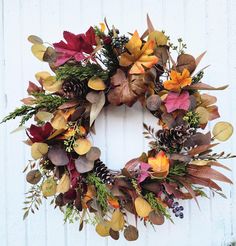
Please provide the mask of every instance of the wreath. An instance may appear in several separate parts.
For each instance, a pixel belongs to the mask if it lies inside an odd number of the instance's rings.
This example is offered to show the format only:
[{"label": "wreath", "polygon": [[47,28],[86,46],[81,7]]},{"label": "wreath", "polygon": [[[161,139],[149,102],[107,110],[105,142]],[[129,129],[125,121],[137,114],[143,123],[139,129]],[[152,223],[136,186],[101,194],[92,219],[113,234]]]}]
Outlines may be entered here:
[{"label": "wreath", "polygon": [[[79,229],[82,230],[84,223],[91,222],[100,236],[110,236],[117,241],[122,230],[127,241],[138,239],[137,218],[145,224],[162,225],[166,219],[172,221],[172,215],[181,219],[184,217],[184,209],[180,200],[193,198],[198,204],[197,196],[206,196],[203,188],[208,187],[211,191],[222,195],[220,186],[213,180],[232,183],[230,179],[212,167],[230,169],[219,162],[219,159],[234,158],[233,154],[214,153],[212,149],[218,142],[227,140],[233,133],[232,124],[225,122],[216,123],[212,132],[206,130],[207,123],[220,117],[216,103],[216,97],[208,94],[200,94],[200,90],[224,90],[227,86],[217,88],[202,82],[206,67],[196,70],[205,52],[196,58],[186,52],[186,44],[180,38],[175,46],[163,31],[157,31],[147,16],[147,29],[141,37],[136,31],[126,36],[120,34],[118,28],[108,26],[106,20],[98,26],[91,27],[84,33],[76,35],[67,31],[63,32],[64,40],[50,45],[33,34],[28,39],[32,44],[32,53],[40,60],[48,63],[54,75],[45,71],[36,73],[37,84],[30,82],[27,91],[29,96],[21,100],[24,104],[4,118],[2,122],[21,117],[20,128],[25,129],[28,139],[24,142],[30,146],[32,158],[25,169],[26,179],[32,186],[27,194],[24,208],[24,219],[40,207],[43,198],[53,197],[51,202],[64,213],[64,220],[70,222],[79,221]],[[150,150],[129,161],[122,170],[111,171],[100,158],[101,152],[99,148],[93,145],[90,136],[95,133],[95,120],[103,108],[110,104],[116,106],[124,104],[130,107],[137,101],[155,117],[159,126],[158,130],[144,123],[144,137],[150,140]],[[130,223],[128,213],[135,215],[136,225]],[[33,117],[34,123],[24,128],[25,123]]]}]

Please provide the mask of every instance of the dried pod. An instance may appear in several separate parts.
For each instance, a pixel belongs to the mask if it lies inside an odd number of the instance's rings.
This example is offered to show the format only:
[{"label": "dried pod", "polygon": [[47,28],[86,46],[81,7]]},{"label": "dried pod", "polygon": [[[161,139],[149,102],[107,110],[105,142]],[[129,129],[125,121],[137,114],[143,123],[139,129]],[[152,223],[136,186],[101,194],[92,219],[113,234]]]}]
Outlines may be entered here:
[{"label": "dried pod", "polygon": [[139,235],[137,228],[131,225],[130,225],[126,228],[125,228],[124,232],[124,236],[126,240],[130,241],[134,241],[138,239]]},{"label": "dried pod", "polygon": [[161,214],[155,211],[152,211],[150,212],[148,217],[151,222],[156,225],[162,225],[164,222],[164,216]]},{"label": "dried pod", "polygon": [[176,69],[177,71],[182,73],[183,70],[186,69],[191,73],[196,69],[196,62],[195,58],[191,55],[187,54],[182,54],[178,56],[177,60],[177,64]]},{"label": "dried pod", "polygon": [[43,196],[47,197],[55,195],[56,193],[57,186],[56,181],[52,178],[48,178],[47,181],[46,179],[42,185],[42,188],[41,188],[43,195]]},{"label": "dried pod", "polygon": [[32,170],[28,172],[26,176],[26,179],[28,183],[32,184],[36,184],[40,181],[42,176],[39,170]]},{"label": "dried pod", "polygon": [[148,216],[149,214],[152,210],[152,209],[150,205],[146,200],[139,196],[135,200],[135,208],[138,215],[139,216],[143,218]]},{"label": "dried pod", "polygon": [[162,102],[160,97],[157,95],[151,95],[151,96],[147,98],[146,102],[147,104],[147,108],[151,111],[155,111],[159,109],[161,105],[161,101]]},{"label": "dried pod", "polygon": [[64,206],[65,205],[63,197],[63,194],[62,193],[58,195],[55,200],[55,204],[60,207]]},{"label": "dried pod", "polygon": [[108,221],[104,221],[99,223],[98,223],[95,228],[96,231],[100,236],[105,237],[110,235],[109,230],[110,232],[110,222]]}]

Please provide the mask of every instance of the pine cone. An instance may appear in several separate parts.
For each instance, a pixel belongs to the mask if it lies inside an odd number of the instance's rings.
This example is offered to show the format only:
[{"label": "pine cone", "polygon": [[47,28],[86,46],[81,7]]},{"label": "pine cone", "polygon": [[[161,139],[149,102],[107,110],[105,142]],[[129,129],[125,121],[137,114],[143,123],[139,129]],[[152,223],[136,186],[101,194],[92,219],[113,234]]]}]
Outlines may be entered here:
[{"label": "pine cone", "polygon": [[95,161],[94,168],[93,170],[97,177],[99,177],[102,181],[103,183],[108,184],[112,184],[114,182],[114,178],[112,174],[110,172],[106,165],[99,159]]},{"label": "pine cone", "polygon": [[85,97],[88,92],[88,90],[87,81],[80,81],[76,79],[70,78],[71,79],[66,79],[62,85],[62,89],[64,97],[71,99],[74,98]]},{"label": "pine cone", "polygon": [[182,125],[169,129],[163,129],[158,131],[157,133],[158,143],[161,148],[165,150],[173,149],[176,150],[180,151],[182,148],[184,143],[195,133],[195,129],[188,126]]}]

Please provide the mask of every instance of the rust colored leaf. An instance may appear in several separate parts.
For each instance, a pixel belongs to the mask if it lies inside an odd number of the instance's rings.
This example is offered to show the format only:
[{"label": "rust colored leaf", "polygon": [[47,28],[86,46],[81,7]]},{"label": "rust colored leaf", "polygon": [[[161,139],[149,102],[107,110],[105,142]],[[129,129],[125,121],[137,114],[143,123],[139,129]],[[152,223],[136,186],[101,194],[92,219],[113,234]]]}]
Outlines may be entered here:
[{"label": "rust colored leaf", "polygon": [[227,85],[218,87],[214,87],[204,83],[200,82],[199,83],[188,85],[190,86],[185,87],[185,89],[196,90],[223,90],[227,88],[229,86]]},{"label": "rust colored leaf", "polygon": [[199,146],[198,146],[195,148],[194,148],[187,153],[191,156],[194,156],[206,151],[219,144],[217,143],[215,144],[207,144]]}]

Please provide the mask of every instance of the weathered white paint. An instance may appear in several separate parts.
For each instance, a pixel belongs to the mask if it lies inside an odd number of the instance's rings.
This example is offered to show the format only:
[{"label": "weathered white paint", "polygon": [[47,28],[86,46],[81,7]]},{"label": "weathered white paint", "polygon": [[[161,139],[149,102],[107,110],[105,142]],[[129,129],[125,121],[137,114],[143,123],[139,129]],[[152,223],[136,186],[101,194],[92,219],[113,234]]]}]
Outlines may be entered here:
[{"label": "weathered white paint", "polygon": [[[29,80],[34,80],[34,73],[43,69],[47,69],[46,65],[42,64],[31,55],[30,46],[26,39],[29,34],[36,34],[50,42],[62,39],[62,30],[67,30],[77,33],[85,31],[88,26],[99,23],[106,16],[109,22],[116,25],[123,33],[137,29],[141,32],[145,29],[145,17],[148,12],[157,28],[166,30],[173,40],[182,36],[187,43],[190,54],[199,55],[202,51],[209,50],[201,66],[212,64],[206,74],[205,81],[213,85],[230,84],[230,88],[223,92],[216,92],[222,118],[231,122],[235,125],[236,119],[233,115],[236,110],[235,94],[236,86],[236,1],[232,0],[127,0],[49,0],[0,0],[0,7],[1,12],[0,27],[0,119],[19,104],[18,100],[26,95],[26,87]],[[17,122],[11,122],[0,126],[0,195],[0,246],[46,246],[103,245],[156,245],[169,246],[173,245],[190,246],[206,246],[235,245],[236,237],[236,191],[235,186],[222,185],[227,196],[227,200],[217,197],[209,199],[200,199],[201,212],[193,202],[182,202],[185,207],[185,220],[175,220],[175,225],[167,223],[154,231],[149,225],[146,230],[143,225],[139,224],[140,237],[137,242],[129,243],[122,239],[117,242],[110,239],[104,239],[97,236],[92,226],[87,226],[83,232],[78,232],[78,225],[63,225],[62,216],[59,211],[55,211],[49,204],[44,203],[39,212],[26,221],[22,221],[22,204],[27,187],[22,170],[29,157],[29,149],[20,142],[25,138],[24,133],[9,135],[10,131],[16,127]],[[132,108],[122,107],[110,107],[102,113],[96,123],[97,131],[94,141],[103,150],[103,160],[112,168],[121,168],[127,160],[140,154],[147,146],[142,137],[142,121],[149,122],[155,125],[155,119],[147,112],[143,112],[138,104]],[[217,150],[223,149],[227,152],[236,152],[236,148],[233,144],[235,137],[228,142],[221,145]],[[232,173],[227,173],[232,179],[236,181],[236,170],[234,166],[234,160],[225,161],[232,169]]]}]

